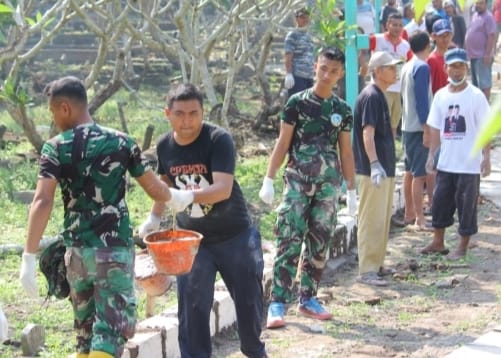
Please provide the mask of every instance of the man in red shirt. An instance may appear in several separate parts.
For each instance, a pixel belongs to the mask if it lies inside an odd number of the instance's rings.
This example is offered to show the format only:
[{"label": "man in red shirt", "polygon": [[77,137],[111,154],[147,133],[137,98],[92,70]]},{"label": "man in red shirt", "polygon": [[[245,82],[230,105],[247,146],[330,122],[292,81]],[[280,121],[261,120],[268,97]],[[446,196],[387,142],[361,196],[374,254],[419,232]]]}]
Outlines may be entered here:
[{"label": "man in red shirt", "polygon": [[430,68],[432,89],[433,94],[448,83],[445,68],[444,55],[451,45],[452,35],[452,29],[449,21],[445,19],[439,19],[433,23],[431,36],[433,41],[435,42],[435,48],[428,58],[427,62]]}]

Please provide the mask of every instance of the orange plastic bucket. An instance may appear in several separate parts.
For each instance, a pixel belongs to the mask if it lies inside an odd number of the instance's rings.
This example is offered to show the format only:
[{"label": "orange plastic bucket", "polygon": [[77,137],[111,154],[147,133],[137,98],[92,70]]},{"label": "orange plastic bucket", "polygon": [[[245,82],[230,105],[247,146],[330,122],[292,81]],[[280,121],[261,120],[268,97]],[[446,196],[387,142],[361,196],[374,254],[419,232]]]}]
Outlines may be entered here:
[{"label": "orange plastic bucket", "polygon": [[157,231],[149,234],[143,239],[153,260],[158,271],[170,275],[179,275],[189,273],[198,250],[199,245],[204,235],[194,231],[177,229],[175,230],[169,230]]}]

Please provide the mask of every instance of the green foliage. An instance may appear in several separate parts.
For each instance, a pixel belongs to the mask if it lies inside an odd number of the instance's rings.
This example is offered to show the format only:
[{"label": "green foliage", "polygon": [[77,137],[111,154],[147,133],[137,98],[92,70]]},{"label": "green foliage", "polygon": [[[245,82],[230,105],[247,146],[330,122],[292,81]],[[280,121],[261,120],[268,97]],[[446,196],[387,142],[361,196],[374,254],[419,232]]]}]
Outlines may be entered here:
[{"label": "green foliage", "polygon": [[0,100],[6,101],[14,105],[24,106],[27,103],[29,98],[26,90],[18,83],[11,78],[7,78],[4,83],[3,87],[0,91]]},{"label": "green foliage", "polygon": [[346,25],[345,21],[339,18],[340,12],[338,12],[337,0],[316,0],[314,9],[312,9],[312,30],[313,34],[320,42],[322,47],[335,47],[344,50],[346,46],[345,41],[345,32],[348,28]]}]

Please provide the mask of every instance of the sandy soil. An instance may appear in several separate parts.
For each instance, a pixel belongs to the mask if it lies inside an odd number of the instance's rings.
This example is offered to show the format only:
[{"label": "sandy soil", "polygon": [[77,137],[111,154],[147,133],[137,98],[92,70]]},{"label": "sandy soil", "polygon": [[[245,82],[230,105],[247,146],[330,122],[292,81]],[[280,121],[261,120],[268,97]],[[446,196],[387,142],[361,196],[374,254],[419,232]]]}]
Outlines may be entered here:
[{"label": "sandy soil", "polygon": [[[399,229],[393,228],[388,248],[386,264],[397,269],[397,274],[390,279],[390,286],[383,288],[375,288],[354,282],[357,272],[356,253],[349,257],[347,263],[334,271],[329,269],[325,271],[319,295],[335,318],[329,322],[320,322],[296,315],[295,305],[290,305],[286,319],[287,325],[284,329],[270,330],[264,329],[262,335],[270,357],[442,357],[464,344],[469,343],[501,322],[501,251],[500,216],[499,209],[486,200],[482,200],[479,209],[479,233],[472,239],[470,251],[465,259],[457,262],[447,261],[441,256],[423,256],[416,253],[417,249],[427,244],[431,239],[431,233],[418,232],[410,228]],[[239,351],[239,342],[235,330],[214,338],[214,357],[244,357]],[[447,230],[447,246],[452,249],[457,244],[456,226]]]}]

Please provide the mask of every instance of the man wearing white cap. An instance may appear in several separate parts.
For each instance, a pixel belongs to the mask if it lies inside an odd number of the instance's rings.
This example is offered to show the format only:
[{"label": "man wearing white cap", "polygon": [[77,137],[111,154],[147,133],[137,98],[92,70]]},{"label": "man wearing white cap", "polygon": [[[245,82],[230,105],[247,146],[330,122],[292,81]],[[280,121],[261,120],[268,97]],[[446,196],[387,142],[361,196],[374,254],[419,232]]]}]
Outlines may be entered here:
[{"label": "man wearing white cap", "polygon": [[[455,48],[445,52],[446,69],[449,79],[449,84],[437,92],[434,96],[427,121],[430,131],[430,149],[426,165],[427,172],[437,171],[432,207],[432,225],[434,229],[433,241],[427,246],[420,250],[420,254],[439,254],[446,255],[449,251],[445,246],[444,239],[445,229],[454,223],[454,214],[457,209],[459,242],[456,248],[447,258],[453,260],[462,259],[466,254],[470,237],[478,232],[477,217],[477,205],[479,193],[480,176],[486,176],[490,174],[490,149],[489,144],[484,147],[482,153],[472,157],[470,153],[478,133],[484,122],[488,117],[489,105],[485,96],[478,88],[468,83],[466,79],[468,71],[466,50]],[[438,163],[435,163],[435,154],[440,151]],[[452,106],[455,110],[452,116],[450,111]],[[454,131],[450,123],[454,121],[454,127]],[[461,122],[461,129],[457,128]]]},{"label": "man wearing white cap", "polygon": [[384,91],[397,81],[397,64],[402,62],[385,51],[376,51],[371,56],[368,66],[374,80],[361,91],[357,98],[354,109],[353,150],[355,161],[355,170],[358,177],[360,202],[359,206],[358,235],[359,276],[356,281],[375,286],[384,286],[388,283],[381,277],[392,272],[383,266],[388,238],[393,198],[395,169],[395,148],[390,119],[390,114]]}]

